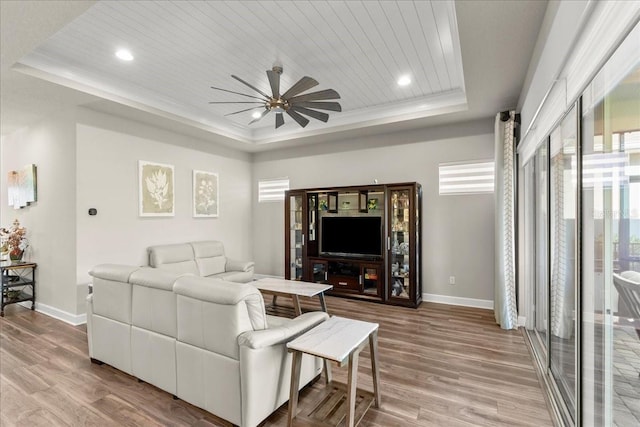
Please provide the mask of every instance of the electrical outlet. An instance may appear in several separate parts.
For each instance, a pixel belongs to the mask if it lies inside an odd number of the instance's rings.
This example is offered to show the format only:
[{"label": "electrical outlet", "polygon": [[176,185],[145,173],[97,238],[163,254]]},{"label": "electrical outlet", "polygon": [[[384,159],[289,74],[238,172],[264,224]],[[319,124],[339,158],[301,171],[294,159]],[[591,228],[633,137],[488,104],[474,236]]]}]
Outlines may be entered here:
[{"label": "electrical outlet", "polygon": [[456,281],[456,280],[455,276],[450,276],[449,279],[449,284],[451,285],[455,285]]}]

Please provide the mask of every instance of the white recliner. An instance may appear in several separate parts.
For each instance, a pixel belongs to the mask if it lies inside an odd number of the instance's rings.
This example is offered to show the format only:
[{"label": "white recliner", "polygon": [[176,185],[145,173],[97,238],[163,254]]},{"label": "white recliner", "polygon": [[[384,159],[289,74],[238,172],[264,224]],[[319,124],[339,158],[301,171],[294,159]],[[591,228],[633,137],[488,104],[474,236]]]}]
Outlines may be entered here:
[{"label": "white recliner", "polygon": [[228,281],[244,283],[252,281],[254,270],[254,262],[236,260],[226,257],[223,243],[219,241],[200,241],[196,242],[152,246],[148,248],[149,256],[149,265],[152,267],[183,274],[190,273],[198,276],[221,279]]},{"label": "white recliner", "polygon": [[[266,315],[262,295],[253,285],[234,283],[150,268],[115,265],[100,265],[92,268],[93,293],[88,296],[87,325],[90,358],[94,361],[103,362],[139,378],[237,425],[256,426],[289,399],[291,357],[286,348],[286,343],[327,319],[327,313],[312,312],[290,319]],[[323,368],[320,359],[306,355],[302,360],[301,388],[318,376]]]}]

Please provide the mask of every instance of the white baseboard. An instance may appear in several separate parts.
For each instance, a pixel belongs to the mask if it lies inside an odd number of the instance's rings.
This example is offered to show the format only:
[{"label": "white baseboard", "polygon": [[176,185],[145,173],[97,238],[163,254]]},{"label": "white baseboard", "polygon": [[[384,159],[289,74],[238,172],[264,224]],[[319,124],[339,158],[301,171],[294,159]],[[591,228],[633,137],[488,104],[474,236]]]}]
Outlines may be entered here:
[{"label": "white baseboard", "polygon": [[493,300],[486,300],[451,296],[434,294],[423,293],[423,300],[425,301],[453,305],[489,309],[494,309],[494,304]]},{"label": "white baseboard", "polygon": [[526,324],[526,316],[518,316],[517,322],[517,326],[520,327],[524,327]]},{"label": "white baseboard", "polygon": [[[77,326],[86,323],[86,313],[77,315],[72,314],[67,312],[48,305],[42,303],[36,302],[35,307],[35,311],[36,311],[75,326]],[[31,302],[27,301],[27,302],[18,303],[26,308],[31,309]]]}]

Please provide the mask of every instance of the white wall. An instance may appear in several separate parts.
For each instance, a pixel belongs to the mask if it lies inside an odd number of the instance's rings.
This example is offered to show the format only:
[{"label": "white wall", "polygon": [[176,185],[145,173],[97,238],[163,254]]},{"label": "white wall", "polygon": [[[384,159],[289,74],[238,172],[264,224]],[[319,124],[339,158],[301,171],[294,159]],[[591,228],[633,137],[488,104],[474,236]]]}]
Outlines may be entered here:
[{"label": "white wall", "polygon": [[[0,188],[0,224],[7,228],[16,217],[26,229],[30,245],[25,255],[27,259],[38,263],[36,278],[37,286],[37,305],[43,309],[52,308],[68,313],[76,313],[76,276],[75,179],[76,175],[75,162],[75,129],[73,112],[64,112],[28,128],[23,129],[2,139],[1,147]],[[21,168],[28,164],[35,164],[37,168],[37,202],[27,207],[17,210],[7,206],[7,187],[6,176],[9,171]]]},{"label": "white wall", "polygon": [[[418,130],[254,155],[253,164],[249,155],[131,121],[81,108],[52,118],[1,140],[1,174],[34,162],[38,168],[38,203],[18,211],[6,207],[6,180],[2,179],[0,224],[7,225],[16,217],[27,227],[31,244],[29,257],[38,262],[38,304],[51,314],[65,314],[70,321],[82,319],[89,269],[96,264],[109,262],[146,265],[146,247],[155,244],[218,238],[224,242],[229,256],[256,260],[256,272],[283,275],[284,253],[284,204],[257,204],[257,179],[290,176],[292,187],[370,184],[375,178],[382,182],[419,181],[423,186],[424,197],[423,212],[423,276],[425,293],[491,300],[493,293],[493,197],[489,195],[439,197],[437,183],[437,163],[493,158],[493,122],[489,120]],[[175,165],[176,178],[176,216],[171,218],[139,218],[137,211],[137,161],[142,159]],[[191,217],[191,169],[211,170],[220,174],[220,218],[200,219]],[[458,277],[456,286],[447,285],[450,274]],[[90,207],[98,209],[98,216],[89,216],[87,212]]]},{"label": "white wall", "polygon": [[[418,181],[423,187],[423,267],[423,293],[487,300],[493,300],[494,266],[494,195],[438,196],[438,164],[444,162],[493,159],[493,119],[481,121],[370,137],[319,146],[303,147],[299,149],[262,153],[254,157],[254,184],[260,179],[289,176],[291,189],[300,188],[372,184],[374,179],[381,183]],[[257,273],[284,276],[284,203],[257,203],[257,189],[254,185],[253,231],[254,235],[254,255]],[[452,286],[448,284],[450,275],[456,276],[457,285]],[[393,146],[381,146],[392,141]]]},{"label": "white wall", "polygon": [[[87,272],[98,263],[147,264],[146,249],[149,245],[208,239],[221,239],[229,256],[242,259],[252,259],[251,214],[252,171],[249,155],[174,133],[155,129],[139,123],[80,108],[53,117],[2,139],[0,169],[2,175],[31,163],[37,166],[38,202],[17,211],[7,206],[6,179],[1,179],[0,225],[7,227],[17,217],[26,228],[30,244],[26,257],[37,262],[37,309],[71,322],[81,322],[85,311],[86,284],[91,280]],[[175,165],[176,214],[169,218],[138,218],[137,160],[146,160]],[[193,169],[217,172],[220,178],[220,218],[193,218],[191,207]],[[98,216],[89,216],[87,210],[92,207],[98,209]]]},{"label": "white wall", "polygon": [[[225,156],[191,148],[199,143],[177,134],[150,128],[145,125],[90,111],[82,111],[77,127],[77,199],[76,203],[77,231],[77,284],[82,285],[88,283],[90,278],[87,273],[95,265],[101,263],[119,263],[133,265],[147,265],[147,247],[152,245],[214,239],[224,241],[227,256],[240,259],[252,259],[251,214],[251,164],[248,155],[225,152]],[[175,217],[138,217],[138,159],[173,165],[175,174]],[[219,173],[220,199],[219,218],[192,218],[192,173],[193,169]],[[88,208],[97,208],[98,215],[88,216]],[[205,147],[215,153],[216,147]]]}]

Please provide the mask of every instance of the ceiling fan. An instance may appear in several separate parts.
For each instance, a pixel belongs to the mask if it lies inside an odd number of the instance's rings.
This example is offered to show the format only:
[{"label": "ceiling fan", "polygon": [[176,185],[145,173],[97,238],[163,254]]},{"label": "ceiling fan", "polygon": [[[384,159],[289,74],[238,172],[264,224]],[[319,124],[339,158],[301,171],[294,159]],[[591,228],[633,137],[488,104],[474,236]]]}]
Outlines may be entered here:
[{"label": "ceiling fan", "polygon": [[337,102],[321,102],[327,100],[340,99],[340,95],[334,89],[329,89],[303,94],[302,93],[318,85],[316,80],[308,76],[304,76],[284,93],[280,94],[280,76],[284,69],[280,66],[275,66],[266,72],[271,87],[272,95],[267,94],[240,78],[234,75],[232,77],[257,92],[260,96],[250,95],[212,86],[213,89],[231,93],[255,99],[260,101],[248,101],[208,102],[212,104],[262,104],[258,106],[245,109],[227,114],[225,116],[233,115],[252,110],[262,109],[249,124],[250,125],[260,120],[270,112],[275,112],[275,125],[276,129],[284,124],[284,112],[292,118],[303,128],[310,122],[304,115],[326,122],[329,118],[329,114],[316,110],[341,111],[341,105]]}]

